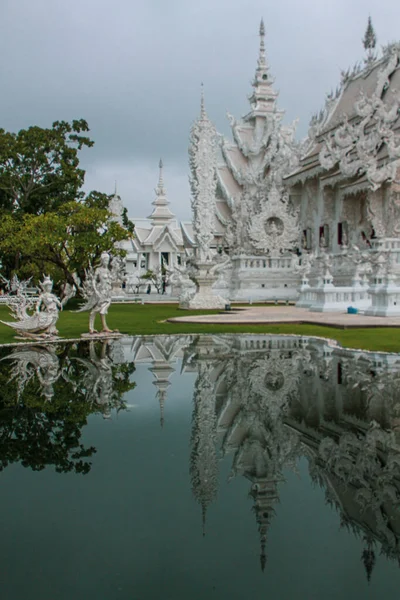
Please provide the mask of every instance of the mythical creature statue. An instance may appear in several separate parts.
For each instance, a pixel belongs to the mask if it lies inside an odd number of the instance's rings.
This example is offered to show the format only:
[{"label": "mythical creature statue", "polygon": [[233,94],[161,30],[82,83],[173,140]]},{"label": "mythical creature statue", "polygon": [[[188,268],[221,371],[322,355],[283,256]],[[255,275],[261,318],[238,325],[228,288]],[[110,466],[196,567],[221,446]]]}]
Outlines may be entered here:
[{"label": "mythical creature statue", "polygon": [[54,394],[54,385],[61,376],[67,381],[63,371],[60,367],[59,359],[54,345],[45,345],[29,346],[23,345],[13,349],[10,355],[6,356],[1,360],[8,360],[12,361],[12,368],[10,374],[10,380],[15,382],[17,389],[17,399],[20,400],[26,386],[33,377],[36,376],[40,385],[40,394],[48,401],[52,401]]},{"label": "mythical creature statue", "polygon": [[189,301],[194,294],[196,289],[196,285],[191,277],[190,269],[188,264],[182,265],[175,264],[172,271],[171,280],[172,283],[180,287],[180,294],[179,298],[180,302],[185,301]]},{"label": "mythical creature statue", "polygon": [[315,260],[315,256],[314,253],[308,253],[304,252],[301,257],[301,264],[295,265],[295,271],[301,275],[302,279],[308,279],[308,276],[312,268],[313,264]]},{"label": "mythical creature statue", "polygon": [[103,333],[112,333],[107,324],[106,320],[106,316],[111,303],[113,283],[120,278],[120,269],[119,265],[112,264],[111,255],[107,252],[102,252],[100,260],[100,266],[95,269],[91,267],[86,271],[86,279],[81,289],[86,302],[77,312],[90,311],[89,322],[89,333],[94,334],[98,332],[94,329],[94,323],[96,314],[100,314]]},{"label": "mythical creature statue", "polygon": [[[27,287],[26,282],[21,282],[17,287],[15,295],[7,297],[6,302],[17,322],[1,322],[17,331],[20,336],[26,338],[37,339],[53,337],[57,335],[56,323],[59,315],[59,310],[62,310],[62,305],[59,299],[52,291],[53,287],[53,283],[49,276],[45,276],[43,281],[39,284],[42,290],[36,301],[29,297],[26,290]],[[30,315],[28,311],[34,307],[34,313]]]},{"label": "mythical creature statue", "polygon": [[99,342],[89,341],[89,358],[78,358],[73,359],[86,368],[85,381],[86,397],[88,402],[98,407],[101,411],[105,419],[111,418],[111,409],[116,408],[119,410],[126,407],[120,399],[113,379],[113,361],[110,355],[113,345],[113,341],[103,340],[101,343],[99,355],[96,350],[96,346]]}]

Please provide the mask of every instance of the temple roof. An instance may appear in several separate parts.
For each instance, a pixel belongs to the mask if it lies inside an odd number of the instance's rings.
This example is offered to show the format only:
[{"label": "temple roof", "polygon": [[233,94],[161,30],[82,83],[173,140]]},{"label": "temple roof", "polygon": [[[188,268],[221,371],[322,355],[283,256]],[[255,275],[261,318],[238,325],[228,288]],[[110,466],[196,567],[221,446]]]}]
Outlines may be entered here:
[{"label": "temple roof", "polygon": [[[331,94],[327,98],[325,108],[311,120],[308,141],[308,147],[301,159],[299,167],[285,178],[286,183],[293,185],[308,178],[319,176],[327,173],[327,166],[321,164],[320,153],[326,149],[327,139],[338,148],[343,148],[345,153],[352,157],[356,157],[356,140],[352,141],[353,147],[344,143],[342,138],[348,134],[344,126],[349,123],[348,129],[351,133],[352,128],[365,123],[359,132],[360,142],[370,134],[378,125],[382,128],[382,123],[397,135],[400,129],[400,117],[398,111],[396,119],[396,106],[400,101],[399,93],[400,87],[400,45],[393,44],[384,51],[384,55],[380,59],[365,63],[364,69],[356,66],[352,72],[342,73],[342,83],[335,95]],[[384,165],[389,157],[388,149],[384,135],[381,142],[377,141],[376,149],[372,155],[372,151],[368,150],[378,166]],[[367,103],[372,107],[369,114],[366,110]],[[386,118],[391,111],[395,117]],[[342,135],[338,142],[334,136]]]},{"label": "temple roof", "polygon": [[176,220],[164,225],[159,225],[153,226],[148,219],[149,227],[145,228],[142,226],[143,220],[142,219],[140,224],[138,219],[135,228],[135,244],[137,248],[140,247],[144,248],[149,246],[154,247],[167,235],[170,239],[173,245],[179,246],[183,246],[183,239],[181,229],[176,221]]}]

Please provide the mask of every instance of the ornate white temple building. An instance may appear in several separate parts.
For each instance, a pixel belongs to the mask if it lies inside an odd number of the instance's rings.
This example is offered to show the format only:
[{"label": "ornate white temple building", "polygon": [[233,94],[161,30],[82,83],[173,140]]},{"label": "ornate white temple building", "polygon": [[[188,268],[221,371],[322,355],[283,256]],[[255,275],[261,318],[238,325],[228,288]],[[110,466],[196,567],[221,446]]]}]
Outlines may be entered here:
[{"label": "ornate white temple building", "polygon": [[[132,218],[135,225],[135,235],[132,240],[121,242],[122,246],[126,252],[126,280],[128,291],[136,291],[140,279],[146,272],[151,271],[155,272],[163,265],[171,271],[175,265],[182,265],[194,247],[192,223],[188,222],[178,222],[174,215],[169,208],[163,176],[163,164],[161,159],[159,165],[159,177],[157,186],[155,190],[156,196],[152,204],[153,208],[151,214],[146,218]],[[110,203],[109,209],[121,224],[124,207],[120,196],[115,193]]]},{"label": "ornate white temple building", "polygon": [[[325,106],[311,121],[307,139],[300,143],[295,140],[295,124],[284,126],[266,56],[264,25],[261,21],[259,53],[248,114],[239,120],[229,115],[232,134],[231,141],[218,134],[207,116],[202,98],[201,113],[192,130],[190,153],[193,223],[178,224],[168,207],[161,168],[153,211],[148,219],[135,219],[136,236],[132,243],[130,271],[153,268],[163,263],[171,269],[202,253],[212,262],[212,255],[230,257],[214,286],[215,293],[231,300],[290,299],[313,310],[342,310],[350,305],[369,314],[384,315],[400,314],[400,66],[400,44],[389,44],[379,56],[375,53],[375,37],[363,42],[367,52],[363,63],[343,72],[339,87],[327,96]],[[200,149],[207,163],[198,158]],[[207,242],[210,252],[203,250]]]}]

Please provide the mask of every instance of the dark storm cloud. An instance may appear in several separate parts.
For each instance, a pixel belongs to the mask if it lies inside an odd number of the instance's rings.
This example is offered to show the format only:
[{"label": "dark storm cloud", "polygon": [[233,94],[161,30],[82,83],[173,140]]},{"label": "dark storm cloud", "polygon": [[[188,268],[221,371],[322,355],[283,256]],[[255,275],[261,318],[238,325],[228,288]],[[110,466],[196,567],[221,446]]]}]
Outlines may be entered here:
[{"label": "dark storm cloud", "polygon": [[258,23],[263,15],[267,31],[267,52],[276,87],[280,92],[279,105],[285,109],[287,123],[300,117],[299,136],[305,136],[310,115],[323,105],[325,93],[339,82],[341,70],[364,56],[361,41],[369,13],[381,43],[396,39],[399,10],[394,0],[383,0],[377,8],[372,0],[331,0],[318,3],[313,0],[283,0],[272,5],[258,0],[149,1],[129,0],[4,0],[0,5],[0,63],[2,87],[0,98],[1,127],[14,131],[32,124],[48,126],[56,119],[86,118],[96,145],[82,156],[89,186],[111,192],[117,178],[120,193],[131,212],[138,216],[149,211],[157,176],[157,164],[160,156],[164,157],[166,181],[173,210],[184,217],[190,216],[187,159],[189,129],[199,110],[200,81],[204,81],[208,114],[221,132],[228,133],[226,110],[238,117],[248,111],[247,99],[258,53]]}]

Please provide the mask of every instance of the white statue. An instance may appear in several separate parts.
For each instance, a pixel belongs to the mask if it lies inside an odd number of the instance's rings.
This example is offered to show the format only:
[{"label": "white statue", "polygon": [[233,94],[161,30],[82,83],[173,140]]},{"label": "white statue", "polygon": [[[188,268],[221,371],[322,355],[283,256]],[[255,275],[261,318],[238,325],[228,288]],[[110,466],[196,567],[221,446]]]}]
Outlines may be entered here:
[{"label": "white statue", "polygon": [[106,316],[111,303],[113,283],[118,279],[119,273],[114,271],[111,264],[111,255],[107,252],[102,252],[100,260],[100,266],[94,270],[90,267],[86,273],[86,280],[82,288],[82,292],[86,300],[86,304],[76,312],[90,311],[89,322],[89,334],[98,333],[94,328],[94,323],[96,314],[100,314],[102,326],[102,332],[107,333],[112,333],[107,324],[106,320]]},{"label": "white statue", "polygon": [[82,358],[78,357],[74,359],[86,368],[85,381],[85,389],[87,401],[94,405],[98,406],[103,414],[103,418],[107,419],[111,417],[111,409],[114,407],[120,409],[125,407],[123,401],[119,400],[118,392],[114,384],[112,366],[113,368],[113,361],[109,354],[111,348],[109,340],[102,340],[99,355],[97,354],[96,347],[97,342],[93,341],[89,341],[89,358]]},{"label": "white statue", "polygon": [[40,394],[48,401],[52,401],[54,394],[54,385],[62,375],[64,379],[64,373],[60,366],[59,359],[54,345],[46,345],[30,346],[23,345],[13,349],[10,355],[6,356],[1,360],[8,360],[12,361],[12,369],[10,375],[10,381],[14,380],[17,390],[17,397],[19,401],[26,386],[36,374],[40,386]]},{"label": "white statue", "polygon": [[171,280],[172,283],[180,287],[180,293],[179,298],[180,302],[184,302],[189,301],[192,296],[194,295],[196,287],[194,282],[191,278],[189,274],[189,270],[188,265],[181,265],[175,264],[172,271]]},{"label": "white statue", "polygon": [[301,256],[301,264],[297,265],[295,268],[296,272],[300,274],[303,279],[307,279],[312,267],[312,265],[315,259],[315,255],[311,252],[312,253],[303,253]]},{"label": "white statue", "polygon": [[28,311],[32,308],[32,299],[27,296],[26,291],[26,286],[20,285],[15,296],[10,296],[7,302],[13,314],[19,320],[16,322],[1,322],[17,331],[23,337],[34,339],[46,338],[55,336],[59,333],[56,328],[56,324],[59,314],[59,310],[62,310],[62,305],[60,301],[54,293],[52,293],[53,283],[49,277],[45,276],[43,282],[39,283],[42,290],[36,302],[34,312],[31,316]]}]

